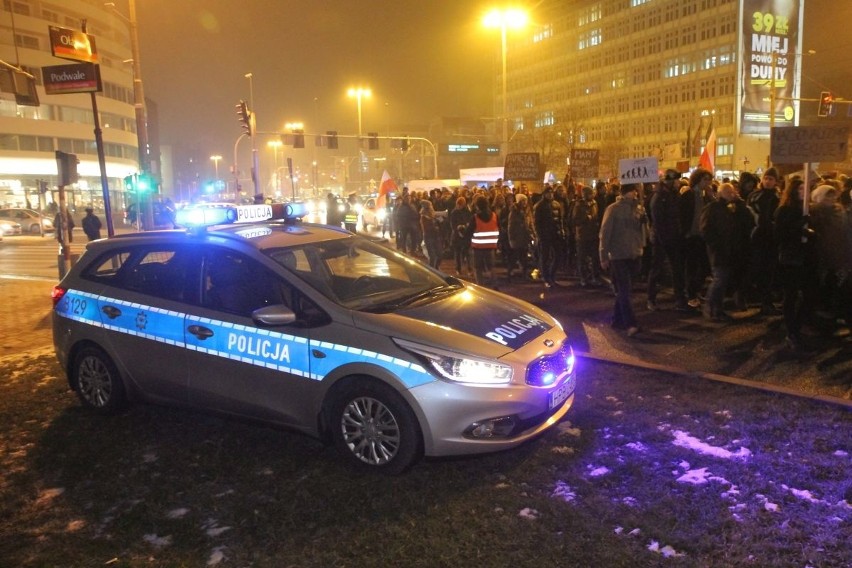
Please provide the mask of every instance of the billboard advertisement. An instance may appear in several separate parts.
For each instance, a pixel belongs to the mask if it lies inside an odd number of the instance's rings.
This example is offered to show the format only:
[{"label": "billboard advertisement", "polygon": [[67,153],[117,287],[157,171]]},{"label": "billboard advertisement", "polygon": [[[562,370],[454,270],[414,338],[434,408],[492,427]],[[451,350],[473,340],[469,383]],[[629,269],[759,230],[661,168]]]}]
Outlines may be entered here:
[{"label": "billboard advertisement", "polygon": [[740,36],[740,77],[741,81],[740,114],[740,134],[768,137],[770,128],[770,115],[774,120],[774,126],[793,126],[798,124],[797,112],[801,70],[801,51],[803,7],[804,0],[742,0]]}]

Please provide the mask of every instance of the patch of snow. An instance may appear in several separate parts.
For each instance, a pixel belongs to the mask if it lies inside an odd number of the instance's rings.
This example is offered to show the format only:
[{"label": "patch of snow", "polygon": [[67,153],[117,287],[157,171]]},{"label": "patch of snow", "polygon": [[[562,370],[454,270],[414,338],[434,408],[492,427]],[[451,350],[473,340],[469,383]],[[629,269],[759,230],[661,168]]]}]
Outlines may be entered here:
[{"label": "patch of snow", "polygon": [[673,443],[677,446],[693,450],[699,453],[727,459],[742,459],[751,456],[751,451],[741,446],[737,451],[733,452],[720,447],[708,444],[690,435],[686,432],[677,430],[673,432],[675,438]]},{"label": "patch of snow", "polygon": [[608,396],[604,399],[609,402],[614,402],[618,403],[619,401],[617,397],[613,396]]},{"label": "patch of snow", "polygon": [[699,468],[701,469],[690,470],[676,479],[677,481],[683,483],[689,483],[697,485],[708,483],[708,478],[710,474],[707,472],[707,468]]},{"label": "patch of snow", "polygon": [[557,425],[557,429],[561,435],[566,436],[580,437],[581,433],[581,430],[572,426],[570,422],[562,422]]},{"label": "patch of snow", "polygon": [[620,526],[616,526],[614,530],[614,533],[619,535],[623,533],[624,528]]},{"label": "patch of snow", "polygon": [[207,561],[206,566],[215,566],[222,562],[225,559],[224,550],[225,547],[220,546],[213,549],[210,556]]},{"label": "patch of snow", "polygon": [[678,466],[683,469],[686,470],[690,469],[691,465],[690,463],[684,460],[680,461],[682,462],[679,462]]},{"label": "patch of snow", "polygon": [[218,527],[214,526],[207,529],[205,532],[209,537],[215,537],[219,536],[225,532],[229,531],[232,527],[227,526],[223,527]]},{"label": "patch of snow", "polygon": [[36,501],[36,505],[44,505],[61,495],[65,492],[65,488],[58,487],[60,488],[51,488],[42,490],[39,494]]},{"label": "patch of snow", "polygon": [[618,410],[611,413],[611,416],[619,416],[624,414],[624,412],[620,410]]},{"label": "patch of snow", "polygon": [[648,448],[646,445],[641,442],[631,442],[625,445],[629,449],[639,452],[647,452]]},{"label": "patch of snow", "polygon": [[189,508],[178,508],[169,512],[166,516],[170,519],[178,519],[183,517],[189,512]]},{"label": "patch of snow", "polygon": [[170,545],[172,541],[172,536],[168,536],[160,537],[155,534],[145,534],[142,539],[151,545],[159,548]]},{"label": "patch of snow", "polygon": [[637,528],[635,528],[628,533],[629,536],[639,536],[641,533],[641,529]]},{"label": "patch of snow", "polygon": [[235,492],[233,489],[229,489],[227,490],[214,495],[216,498],[221,497],[229,495],[234,493]]},{"label": "patch of snow", "polygon": [[555,446],[551,448],[551,452],[557,454],[569,455],[573,455],[575,451],[574,448],[566,446]]},{"label": "patch of snow", "polygon": [[586,468],[590,470],[588,475],[591,477],[599,477],[607,474],[611,471],[605,466],[594,467],[590,465]]},{"label": "patch of snow", "polygon": [[796,497],[803,500],[808,501],[812,503],[818,503],[822,504],[827,503],[820,499],[815,498],[812,493],[808,490],[802,490],[782,485],[782,487],[792,493]]},{"label": "patch of snow", "polygon": [[560,499],[566,502],[573,502],[576,498],[576,494],[574,490],[567,484],[563,481],[559,480],[561,481],[557,481],[554,489],[551,495],[551,497]]},{"label": "patch of snow", "polygon": [[764,504],[764,508],[766,511],[773,512],[780,512],[780,508],[777,504],[767,501]]},{"label": "patch of snow", "polygon": [[677,557],[684,556],[684,553],[678,553],[674,548],[669,545],[663,546],[662,549],[657,541],[652,540],[648,546],[648,550],[654,552],[658,553],[665,557]]},{"label": "patch of snow", "polygon": [[720,410],[713,413],[716,415],[728,419],[729,419],[733,416],[729,410]]},{"label": "patch of snow", "polygon": [[721,493],[721,498],[729,498],[733,499],[741,493],[736,485],[731,484],[731,487],[727,490]]},{"label": "patch of snow", "polygon": [[838,457],[844,457],[848,456],[848,453],[846,451],[842,450],[837,450],[831,455]]},{"label": "patch of snow", "polygon": [[519,512],[519,516],[526,519],[531,520],[537,520],[541,514],[537,510],[530,508],[524,508]]},{"label": "patch of snow", "polygon": [[636,498],[629,496],[622,498],[622,502],[626,505],[633,508],[638,507],[638,501]]},{"label": "patch of snow", "polygon": [[510,487],[511,486],[509,483],[501,482],[494,485],[495,489],[505,489]]}]

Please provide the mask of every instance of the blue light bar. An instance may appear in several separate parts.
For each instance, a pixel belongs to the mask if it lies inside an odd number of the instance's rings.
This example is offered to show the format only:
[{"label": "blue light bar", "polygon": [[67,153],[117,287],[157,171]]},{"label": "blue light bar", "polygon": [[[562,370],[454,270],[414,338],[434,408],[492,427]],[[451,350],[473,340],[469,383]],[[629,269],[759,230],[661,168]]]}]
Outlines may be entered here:
[{"label": "blue light bar", "polygon": [[192,206],[176,211],[176,224],[189,228],[199,228],[216,225],[259,222],[269,220],[290,220],[299,219],[309,213],[305,203],[291,203],[287,204],[259,204],[253,205],[209,204]]},{"label": "blue light bar", "polygon": [[220,205],[204,205],[206,206],[188,207],[181,209],[176,212],[176,224],[187,227],[199,227],[234,223],[237,219],[237,211],[234,206]]}]

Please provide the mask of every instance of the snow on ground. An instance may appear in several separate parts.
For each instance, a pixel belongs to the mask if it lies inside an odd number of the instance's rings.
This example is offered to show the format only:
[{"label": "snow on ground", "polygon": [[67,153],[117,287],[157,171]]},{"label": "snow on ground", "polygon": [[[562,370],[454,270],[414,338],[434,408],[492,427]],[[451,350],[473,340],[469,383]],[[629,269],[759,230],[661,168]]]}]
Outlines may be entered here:
[{"label": "snow on ground", "polygon": [[675,438],[673,443],[678,446],[694,450],[699,453],[727,459],[734,458],[746,458],[751,456],[751,452],[748,448],[742,447],[733,452],[720,447],[711,445],[696,438],[683,431],[677,430],[672,432]]}]

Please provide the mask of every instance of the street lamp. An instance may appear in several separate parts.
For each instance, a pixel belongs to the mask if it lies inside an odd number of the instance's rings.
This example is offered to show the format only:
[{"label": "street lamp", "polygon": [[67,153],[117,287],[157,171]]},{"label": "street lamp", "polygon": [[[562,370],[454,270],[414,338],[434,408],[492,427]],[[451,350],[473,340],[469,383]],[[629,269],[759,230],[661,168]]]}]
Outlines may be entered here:
[{"label": "street lamp", "polygon": [[222,158],[222,156],[220,155],[211,155],[210,158],[214,163],[215,173],[215,181],[218,185],[219,175],[219,162]]},{"label": "street lamp", "polygon": [[507,121],[508,117],[507,96],[507,29],[511,28],[516,29],[524,27],[527,23],[528,17],[527,13],[522,10],[515,8],[506,8],[502,9],[493,9],[486,14],[483,19],[483,26],[490,28],[500,28],[501,34],[502,78],[502,144],[504,157],[507,150],[508,136],[508,128]]},{"label": "street lamp", "polygon": [[359,138],[362,134],[362,98],[371,98],[372,93],[370,88],[359,87],[355,88],[354,87],[348,89],[347,93],[350,98],[356,98],[357,102],[358,132]]},{"label": "street lamp", "polygon": [[276,181],[276,185],[275,189],[280,195],[281,187],[280,177],[278,174],[278,151],[283,147],[283,142],[279,139],[277,140],[272,140],[267,142],[267,146],[273,150],[274,160],[275,175]]},{"label": "street lamp", "polygon": [[[370,98],[372,94],[371,89],[363,87],[352,87],[348,89],[347,93],[350,98],[356,98],[357,102],[358,131],[359,145],[362,134],[362,98]],[[361,158],[361,151],[359,146],[358,153],[359,191],[363,185],[363,168]]]}]

